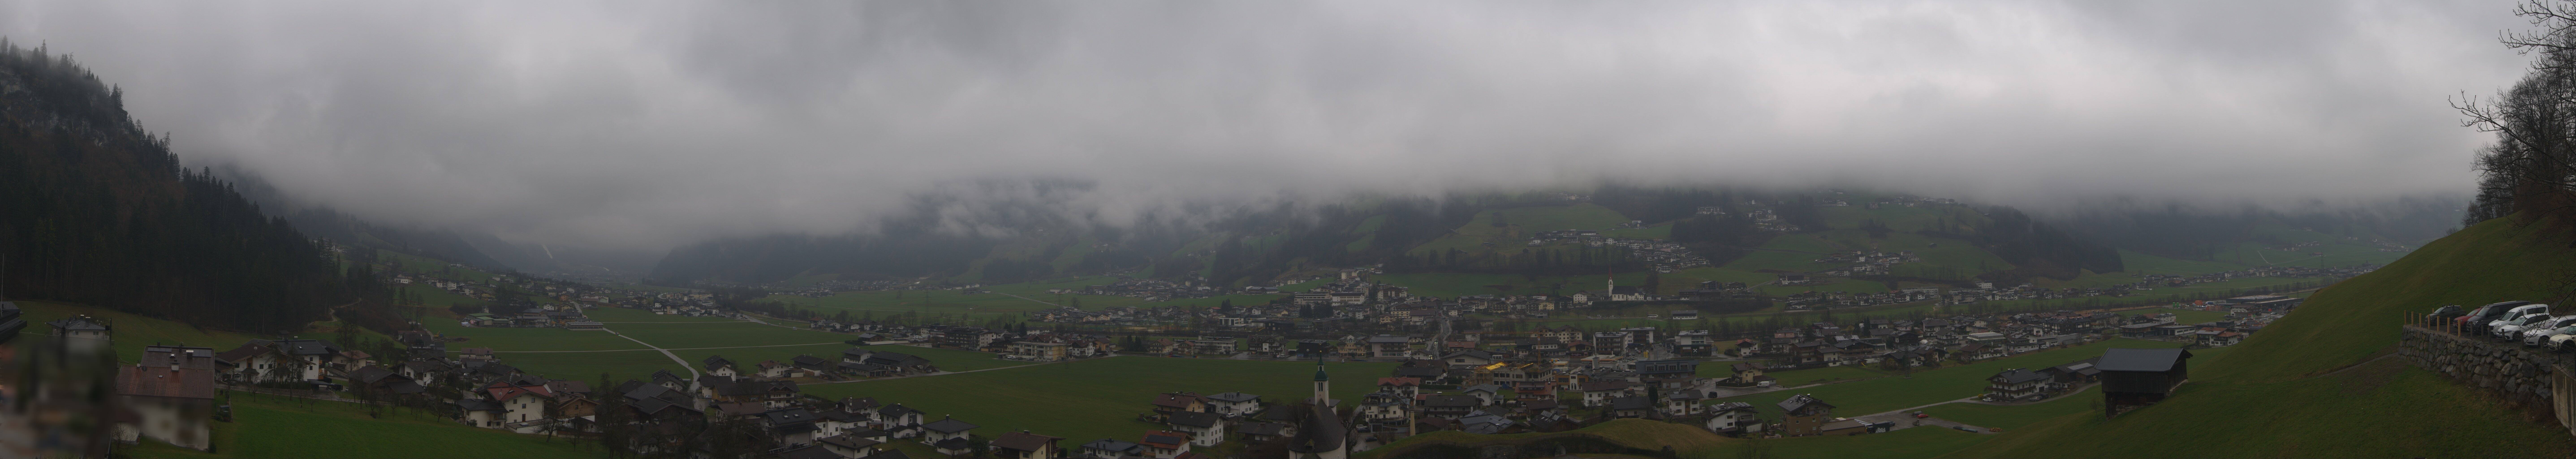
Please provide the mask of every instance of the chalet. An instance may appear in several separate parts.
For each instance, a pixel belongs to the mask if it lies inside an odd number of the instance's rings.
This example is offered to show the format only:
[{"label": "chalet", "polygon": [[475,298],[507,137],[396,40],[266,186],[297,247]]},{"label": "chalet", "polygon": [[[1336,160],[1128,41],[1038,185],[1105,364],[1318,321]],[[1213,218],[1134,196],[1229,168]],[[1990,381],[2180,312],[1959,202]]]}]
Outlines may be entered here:
[{"label": "chalet", "polygon": [[820,429],[816,422],[822,419],[805,408],[787,408],[764,411],[752,420],[761,427],[779,444],[792,446],[812,444]]},{"label": "chalet", "polygon": [[1584,398],[1584,406],[1589,407],[1605,406],[1611,399],[1633,395],[1635,391],[1629,381],[1619,380],[1597,381],[1584,383],[1578,387]]},{"label": "chalet", "polygon": [[1401,358],[1410,356],[1412,352],[1410,339],[1402,336],[1378,335],[1366,339],[1368,348],[1372,356],[1382,358]]},{"label": "chalet", "polygon": [[478,390],[485,398],[499,404],[501,408],[499,423],[506,424],[552,419],[546,409],[551,406],[556,395],[547,388],[544,379],[532,376],[523,376],[491,382]]},{"label": "chalet", "polygon": [[1106,439],[1102,439],[1083,445],[1079,453],[1082,457],[1100,459],[1116,459],[1124,457],[1136,456],[1151,457],[1146,447],[1138,443]]},{"label": "chalet", "polygon": [[112,322],[105,320],[82,315],[46,323],[52,328],[54,335],[58,337],[103,341],[108,341],[112,339]]},{"label": "chalet", "polygon": [[1431,395],[1423,400],[1423,413],[1429,416],[1447,419],[1454,419],[1465,416],[1470,412],[1484,405],[1476,397],[1464,395]]},{"label": "chalet", "polygon": [[1784,436],[1807,436],[1820,434],[1824,426],[1830,419],[1833,406],[1805,394],[1797,394],[1776,404],[1786,415],[1782,428]]},{"label": "chalet", "polygon": [[973,453],[970,443],[971,430],[980,427],[973,424],[953,419],[953,417],[943,417],[943,419],[922,425],[924,432],[921,442],[931,446],[941,453],[953,456]]},{"label": "chalet", "polygon": [[1389,377],[1378,379],[1378,392],[1394,394],[1402,398],[1409,400],[1419,394],[1422,379],[1413,377]]},{"label": "chalet", "polygon": [[1608,413],[1611,417],[1620,418],[1644,418],[1655,412],[1655,404],[1645,396],[1629,396],[1608,399]]},{"label": "chalet", "polygon": [[1186,433],[1167,431],[1148,431],[1137,444],[1142,445],[1148,455],[1161,458],[1172,458],[1189,451],[1192,445]]},{"label": "chalet", "polygon": [[1171,430],[1188,434],[1193,445],[1200,447],[1214,446],[1225,441],[1227,422],[1223,417],[1211,413],[1182,411],[1173,413],[1167,417]]},{"label": "chalet", "polygon": [[1207,400],[1212,413],[1231,418],[1248,416],[1261,411],[1260,396],[1256,395],[1237,392],[1228,392],[1208,396]]},{"label": "chalet", "polygon": [[877,351],[869,354],[863,363],[884,368],[897,375],[908,374],[920,374],[935,373],[940,370],[927,359],[903,353],[887,351]]},{"label": "chalet", "polygon": [[1236,353],[1237,345],[1233,339],[1202,339],[1184,341],[1189,353],[1203,355],[1231,355]]},{"label": "chalet", "polygon": [[1060,342],[1017,341],[1008,346],[1007,355],[1014,356],[1033,361],[1057,361],[1066,359],[1069,354],[1069,344]]},{"label": "chalet", "polygon": [[2044,369],[2038,371],[2051,375],[2053,383],[2064,385],[2071,385],[2094,382],[2098,380],[2100,370],[2094,365],[2100,357],[2094,357]]},{"label": "chalet", "polygon": [[1765,424],[1759,416],[1759,412],[1752,404],[1741,402],[1727,402],[1707,406],[1706,410],[1709,415],[1703,423],[1704,428],[1714,433],[1735,436],[1751,435],[1761,432]]},{"label": "chalet", "polygon": [[2188,380],[2187,361],[2193,354],[2181,349],[2145,349],[2113,348],[2105,351],[2096,364],[2101,373],[2102,389],[2106,399],[2106,416],[2115,416],[2121,406],[2136,407],[2154,404],[2171,395],[2174,389]]},{"label": "chalet", "polygon": [[887,431],[890,438],[910,438],[922,435],[921,428],[925,420],[925,413],[896,403],[877,410],[877,417],[881,423],[877,428]]},{"label": "chalet", "polygon": [[815,441],[816,445],[821,447],[843,458],[867,458],[875,454],[875,447],[884,443],[883,441],[854,435],[845,434],[820,438]]},{"label": "chalet", "polygon": [[1034,434],[1026,430],[1018,432],[1006,432],[990,441],[992,453],[1001,459],[1054,459],[1059,449],[1057,445],[1063,438]]},{"label": "chalet", "polygon": [[2053,380],[2049,374],[2031,371],[2023,368],[2016,368],[2006,370],[1988,378],[1989,384],[1988,398],[1994,401],[2003,402],[2019,401],[2037,398],[2041,396],[2045,384]]},{"label": "chalet", "polygon": [[702,361],[702,369],[707,375],[731,377],[740,375],[737,365],[733,362],[719,355],[712,355]]},{"label": "chalet", "polygon": [[1267,442],[1294,435],[1294,427],[1289,424],[1278,422],[1251,422],[1240,426],[1238,430],[1244,440],[1254,443]]},{"label": "chalet", "polygon": [[142,437],[154,438],[174,445],[201,450],[211,449],[211,431],[206,421],[214,412],[216,355],[211,347],[147,346],[139,364],[118,367],[115,378],[115,390],[119,403],[115,409],[124,411],[112,428],[112,436],[120,441],[133,442]]},{"label": "chalet", "polygon": [[1183,412],[1199,412],[1203,413],[1208,411],[1207,398],[1195,392],[1172,392],[1158,394],[1152,402],[1152,411],[1163,416],[1169,416],[1174,413]]}]

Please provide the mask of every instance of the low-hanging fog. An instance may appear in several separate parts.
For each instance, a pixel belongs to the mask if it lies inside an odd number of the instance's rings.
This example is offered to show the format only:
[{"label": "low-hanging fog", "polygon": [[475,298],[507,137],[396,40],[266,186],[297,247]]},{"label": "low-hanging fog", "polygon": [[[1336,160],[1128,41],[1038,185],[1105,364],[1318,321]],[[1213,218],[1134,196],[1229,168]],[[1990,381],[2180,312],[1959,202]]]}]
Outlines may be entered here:
[{"label": "low-hanging fog", "polygon": [[146,2],[22,0],[0,5],[0,35],[72,55],[124,90],[126,106],[194,163],[238,166],[292,197],[380,222],[458,227],[520,241],[653,250],[702,239],[784,231],[847,232],[925,192],[1025,188],[985,186],[1020,181],[1093,184],[1070,203],[1108,222],[1179,203],[1574,186],[1603,182],[1869,186],[2040,207],[2106,199],[2277,206],[2467,192],[2470,156],[2486,136],[2462,127],[2448,100],[2508,86],[2527,60],[2496,43],[2498,31],[2524,28],[2507,1],[1811,2]]}]

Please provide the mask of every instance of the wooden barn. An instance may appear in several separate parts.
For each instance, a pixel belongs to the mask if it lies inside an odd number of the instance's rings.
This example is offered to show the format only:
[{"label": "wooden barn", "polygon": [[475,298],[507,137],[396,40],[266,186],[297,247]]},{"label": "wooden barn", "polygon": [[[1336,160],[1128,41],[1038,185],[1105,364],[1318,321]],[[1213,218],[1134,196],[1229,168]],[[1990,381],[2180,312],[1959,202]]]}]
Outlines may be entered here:
[{"label": "wooden barn", "polygon": [[2163,400],[2188,379],[2187,360],[2193,355],[2184,349],[2141,349],[2109,348],[2095,365],[2106,400],[2106,417],[2116,415],[2122,407],[2136,407],[2153,404]]}]

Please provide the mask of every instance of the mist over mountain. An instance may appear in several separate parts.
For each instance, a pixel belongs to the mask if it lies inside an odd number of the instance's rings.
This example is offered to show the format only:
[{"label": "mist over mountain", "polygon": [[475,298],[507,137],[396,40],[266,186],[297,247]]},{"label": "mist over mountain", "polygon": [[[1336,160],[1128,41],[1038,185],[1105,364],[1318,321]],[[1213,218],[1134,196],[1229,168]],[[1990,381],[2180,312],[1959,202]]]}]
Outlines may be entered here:
[{"label": "mist over mountain", "polygon": [[509,265],[561,259],[564,247],[651,255],[706,240],[876,233],[885,219],[913,221],[914,196],[956,194],[985,182],[1089,184],[1063,197],[1072,224],[1147,227],[1203,218],[1196,209],[1287,201],[1318,206],[1375,196],[1425,197],[1623,184],[1777,189],[1863,185],[2055,213],[2075,203],[2123,197],[2219,210],[2251,205],[2288,212],[2315,199],[2366,202],[2464,189],[2472,177],[2461,165],[2483,141],[2443,100],[2509,82],[2524,60],[2492,43],[2497,31],[2522,26],[2500,2],[1810,3],[1386,3],[990,5],[892,2],[821,5],[569,2],[424,8],[372,3],[259,2],[159,5],[43,0],[0,4],[0,35],[47,41],[124,82],[137,117],[171,133],[194,159],[259,173],[282,193],[379,226],[489,235],[527,255],[486,254]]}]

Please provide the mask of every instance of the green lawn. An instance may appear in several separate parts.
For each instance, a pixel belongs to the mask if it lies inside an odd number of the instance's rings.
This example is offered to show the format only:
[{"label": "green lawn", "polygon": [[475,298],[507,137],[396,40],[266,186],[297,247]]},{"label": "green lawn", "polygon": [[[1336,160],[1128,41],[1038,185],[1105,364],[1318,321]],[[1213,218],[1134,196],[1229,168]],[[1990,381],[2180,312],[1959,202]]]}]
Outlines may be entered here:
[{"label": "green lawn", "polygon": [[[1060,437],[1075,445],[1106,437],[1131,441],[1145,431],[1164,427],[1132,420],[1146,410],[1156,392],[1197,391],[1206,394],[1237,391],[1263,395],[1266,401],[1277,402],[1306,396],[1314,371],[1313,363],[1146,357],[1116,357],[962,374],[805,386],[805,393],[835,399],[844,396],[868,396],[921,409],[935,417],[952,415],[993,432],[1028,430]],[[1362,394],[1375,390],[1374,381],[1392,371],[1393,363],[1329,363],[1335,397],[1355,403]]]},{"label": "green lawn", "polygon": [[606,323],[613,327],[631,322],[674,323],[701,322],[740,322],[736,319],[717,317],[700,317],[670,314],[655,314],[645,310],[609,307],[585,310],[585,314],[593,320]]},{"label": "green lawn", "polygon": [[1892,431],[1887,433],[1852,436],[1822,436],[1755,440],[1711,450],[1705,457],[1829,458],[1907,458],[1932,457],[1958,450],[1991,439],[1992,435],[1964,432],[1946,428],[1927,426]]},{"label": "green lawn", "polygon": [[1922,410],[1930,415],[1974,426],[2000,428],[2011,430],[2076,413],[2099,413],[2095,403],[2103,399],[2098,389],[2089,387],[2081,391],[2035,404],[2015,406],[2002,406],[1967,403],[1951,403],[1926,408]]},{"label": "green lawn", "polygon": [[[1888,376],[1892,373],[1873,366],[1832,366],[1823,368],[1772,372],[1766,372],[1765,375],[1777,378],[1777,385],[1783,387],[1792,387],[1824,382],[1867,379]],[[1731,376],[1731,370],[1726,373]]]},{"label": "green lawn", "polygon": [[381,418],[370,418],[358,404],[230,393],[236,422],[214,422],[215,452],[211,454],[149,442],[124,452],[139,458],[233,458],[325,458],[348,457],[389,458],[534,458],[603,457],[602,451],[585,442],[466,426],[414,410],[390,410]]},{"label": "green lawn", "polygon": [[647,349],[648,347],[603,331],[580,331],[558,328],[511,328],[463,327],[452,321],[442,320],[423,320],[424,327],[450,337],[465,337],[467,341],[447,344],[450,350],[481,347],[491,348],[497,351],[550,351]]},{"label": "green lawn", "polygon": [[633,378],[642,378],[657,370],[668,370],[684,378],[690,374],[662,353],[650,350],[603,352],[553,352],[497,353],[496,358],[501,362],[531,373],[554,379],[568,379],[596,383],[602,373],[610,374],[612,382]]},{"label": "green lawn", "polygon": [[[633,323],[612,325],[607,328],[625,336],[665,349],[815,344],[836,343],[854,339],[852,335],[797,328],[790,328],[751,322],[713,322],[709,323]],[[586,332],[604,334],[605,332]]]}]

